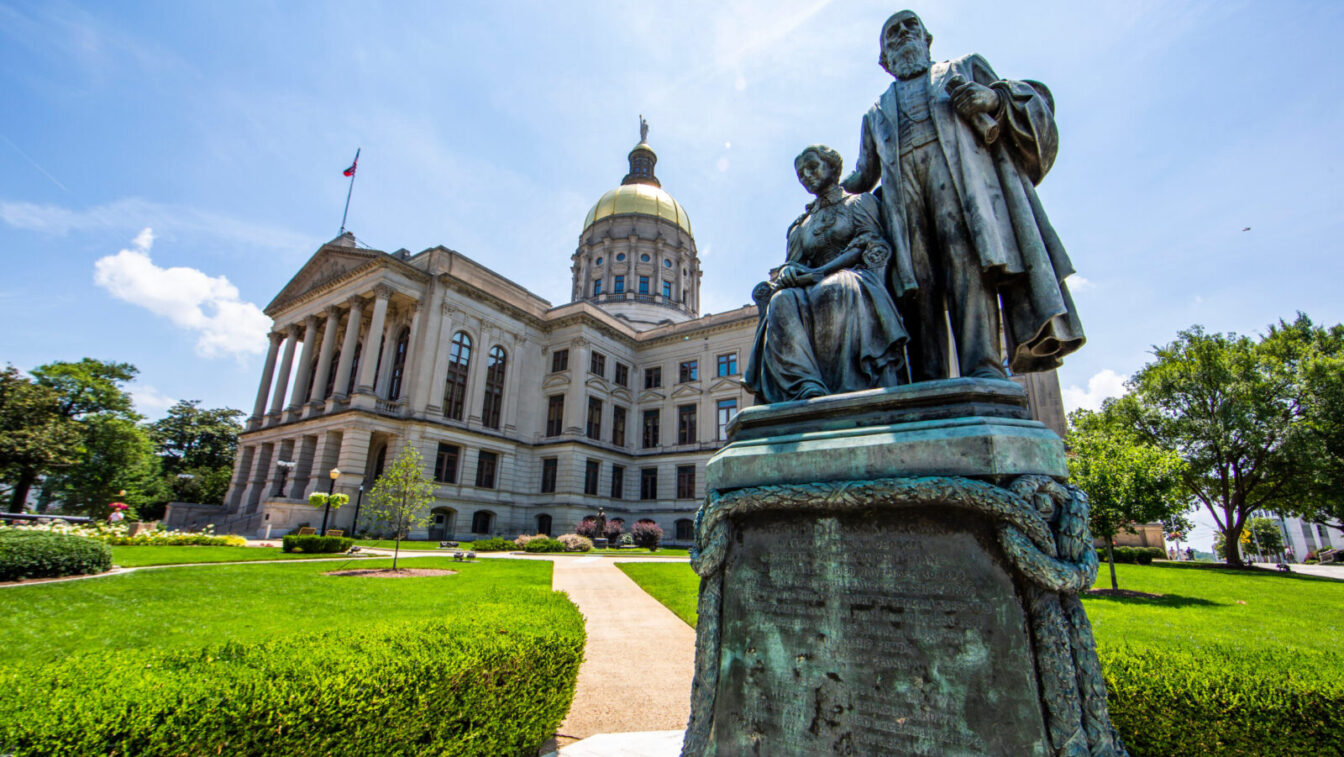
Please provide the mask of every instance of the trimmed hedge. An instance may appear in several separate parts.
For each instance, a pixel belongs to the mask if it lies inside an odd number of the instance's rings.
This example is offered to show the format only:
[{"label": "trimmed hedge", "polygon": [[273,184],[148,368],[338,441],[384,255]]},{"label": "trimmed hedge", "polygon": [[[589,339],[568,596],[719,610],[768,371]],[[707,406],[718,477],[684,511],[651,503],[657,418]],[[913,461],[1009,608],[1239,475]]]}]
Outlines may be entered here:
[{"label": "trimmed hedge", "polygon": [[558,726],[571,704],[584,644],[583,624],[576,610],[548,603],[539,609],[554,626],[519,632],[516,607],[503,612],[478,607],[472,622],[434,620],[248,644],[233,642],[193,652],[108,652],[68,658],[45,666],[0,670],[0,754],[29,755],[273,755],[533,755]]},{"label": "trimmed hedge", "polygon": [[516,545],[513,541],[498,537],[474,541],[471,546],[472,550],[478,552],[484,552],[507,551],[515,549]]},{"label": "trimmed hedge", "polygon": [[1303,655],[1282,651],[1257,651],[1212,647],[1155,649],[1120,646],[1100,649],[1111,717],[1133,755],[1147,757],[1170,755],[1216,755],[1234,757],[1296,757],[1300,755],[1344,754],[1344,682],[1335,671],[1344,670],[1344,655]]},{"label": "trimmed hedge", "polygon": [[324,536],[314,535],[287,535],[282,538],[282,552],[323,553],[340,553],[348,551],[354,543],[354,539],[347,537]]},{"label": "trimmed hedge", "polygon": [[[1150,565],[1154,559],[1167,559],[1168,555],[1165,551],[1157,547],[1132,547],[1118,546],[1113,548],[1116,564],[1131,564]],[[1100,561],[1106,562],[1107,554],[1105,547],[1101,547],[1096,550]]]},{"label": "trimmed hedge", "polygon": [[109,546],[96,540],[84,537],[38,530],[0,529],[0,581],[102,573],[112,568],[112,553]]},{"label": "trimmed hedge", "polygon": [[531,553],[557,553],[566,551],[565,545],[557,539],[546,537],[538,539],[531,539],[523,547],[524,551]]}]

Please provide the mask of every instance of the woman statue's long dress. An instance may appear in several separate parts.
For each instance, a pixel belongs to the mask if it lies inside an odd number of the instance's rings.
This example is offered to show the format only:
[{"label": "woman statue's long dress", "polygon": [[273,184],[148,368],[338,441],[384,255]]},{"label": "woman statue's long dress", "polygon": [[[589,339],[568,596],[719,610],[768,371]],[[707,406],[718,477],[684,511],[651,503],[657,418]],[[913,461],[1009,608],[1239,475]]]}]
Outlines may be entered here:
[{"label": "woman statue's long dress", "polygon": [[771,283],[759,285],[754,295],[763,310],[744,381],[760,400],[769,403],[806,399],[831,394],[897,385],[904,362],[904,344],[909,337],[884,282],[890,250],[881,233],[878,202],[871,194],[847,195],[836,184],[842,166],[839,154],[829,148],[812,145],[794,161],[800,181],[817,198],[788,229],[788,260]]}]

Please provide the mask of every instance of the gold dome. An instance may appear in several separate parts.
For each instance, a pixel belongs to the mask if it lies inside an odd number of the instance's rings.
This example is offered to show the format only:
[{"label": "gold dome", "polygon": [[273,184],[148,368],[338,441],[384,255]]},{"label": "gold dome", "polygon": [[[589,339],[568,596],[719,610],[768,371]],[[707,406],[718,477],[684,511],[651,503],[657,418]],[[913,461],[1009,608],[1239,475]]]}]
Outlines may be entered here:
[{"label": "gold dome", "polygon": [[659,187],[642,183],[630,183],[618,187],[604,194],[588,213],[583,227],[585,231],[597,221],[610,216],[629,214],[653,216],[675,223],[688,234],[692,233],[688,216],[680,204],[668,193]]}]

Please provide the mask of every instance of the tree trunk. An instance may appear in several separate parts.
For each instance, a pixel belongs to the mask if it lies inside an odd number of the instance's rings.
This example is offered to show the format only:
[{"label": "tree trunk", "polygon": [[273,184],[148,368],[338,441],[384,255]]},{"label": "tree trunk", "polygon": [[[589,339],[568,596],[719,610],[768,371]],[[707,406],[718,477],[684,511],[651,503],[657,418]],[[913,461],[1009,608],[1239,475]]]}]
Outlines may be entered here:
[{"label": "tree trunk", "polygon": [[397,570],[397,561],[399,554],[399,545],[401,538],[401,531],[398,529],[396,536],[394,547],[394,556],[392,569],[395,573]]},{"label": "tree trunk", "polygon": [[1242,558],[1239,540],[1243,529],[1240,527],[1234,527],[1224,534],[1224,543],[1225,561],[1228,566],[1233,567],[1246,567]]},{"label": "tree trunk", "polygon": [[1116,575],[1114,552],[1113,551],[1113,539],[1107,538],[1107,554],[1109,566],[1112,590],[1118,590],[1118,583]]},{"label": "tree trunk", "polygon": [[10,512],[23,514],[27,497],[36,477],[34,473],[30,470],[25,470],[20,473],[19,479],[15,482],[11,500]]}]

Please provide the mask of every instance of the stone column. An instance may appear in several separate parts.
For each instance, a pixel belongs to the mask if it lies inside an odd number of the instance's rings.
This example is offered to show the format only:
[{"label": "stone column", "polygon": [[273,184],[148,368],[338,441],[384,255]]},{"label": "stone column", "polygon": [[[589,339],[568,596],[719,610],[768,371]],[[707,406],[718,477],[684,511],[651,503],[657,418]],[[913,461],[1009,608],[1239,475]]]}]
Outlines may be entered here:
[{"label": "stone column", "polygon": [[526,337],[513,337],[507,347],[507,354],[505,390],[503,401],[503,425],[506,430],[516,430],[518,410],[521,400],[518,390],[520,380],[519,376],[522,366],[521,353],[527,344]]},{"label": "stone column", "polygon": [[[413,359],[414,371],[409,373],[407,381],[410,391],[408,399],[409,409],[414,413],[427,412],[429,406],[433,404],[433,373],[439,354],[443,351],[445,315],[445,286],[436,281],[427,307],[417,309],[417,334],[413,333],[415,348]],[[434,313],[442,314],[435,317]]]},{"label": "stone column", "polygon": [[588,367],[588,354],[591,349],[587,340],[581,337],[576,337],[571,342],[569,348],[569,367],[571,380],[566,393],[563,432],[583,434],[587,410],[585,380]]},{"label": "stone column", "polygon": [[422,359],[422,352],[419,348],[423,340],[420,332],[425,329],[427,325],[421,315],[423,308],[411,306],[410,315],[408,326],[409,331],[406,357],[403,365],[400,391],[397,401],[403,403],[407,410],[413,410],[411,399],[413,389],[417,384],[416,379]]},{"label": "stone column", "polygon": [[296,324],[288,328],[285,346],[281,360],[279,376],[274,389],[270,411],[271,415],[277,415],[283,410],[285,395],[289,385],[289,377],[292,365],[296,343],[299,338],[299,328]]},{"label": "stone column", "polygon": [[383,335],[387,310],[392,291],[391,287],[380,284],[374,288],[375,302],[371,322],[362,350],[360,370],[356,382],[355,393],[371,394],[374,389],[373,385],[377,371],[379,341]]},{"label": "stone column", "polygon": [[321,487],[328,478],[329,470],[334,467],[340,450],[341,432],[325,431],[317,433],[316,440],[316,445],[313,451],[309,479],[303,496],[306,497]]},{"label": "stone column", "polygon": [[317,442],[317,436],[305,435],[297,441],[293,456],[296,463],[296,467],[289,487],[293,497],[297,499],[302,499],[306,498],[308,484],[312,476],[315,449]]},{"label": "stone column", "polygon": [[360,296],[352,296],[347,302],[350,308],[344,335],[333,392],[333,397],[342,398],[346,396],[349,385],[353,359],[358,341],[362,318],[364,299]]},{"label": "stone column", "polygon": [[305,320],[303,343],[289,405],[290,411],[298,411],[306,400],[308,389],[308,382],[312,374],[312,361],[313,345],[317,337],[317,315],[310,315]]},{"label": "stone column", "polygon": [[480,424],[482,420],[487,366],[489,360],[488,353],[490,349],[496,342],[495,330],[491,327],[484,324],[479,333],[479,343],[473,351],[472,361],[469,366],[468,393],[465,404],[466,408],[465,417],[469,423]]},{"label": "stone column", "polygon": [[331,376],[331,360],[335,349],[336,335],[339,326],[340,310],[338,306],[328,306],[326,310],[326,323],[324,328],[318,357],[317,372],[314,379],[313,387],[308,399],[310,404],[315,405],[320,404],[326,397],[326,386]]},{"label": "stone column", "polygon": [[269,346],[257,395],[252,416],[249,422],[249,429],[259,425],[260,420],[266,411],[266,405],[274,375],[274,371],[281,340],[285,337],[280,332],[270,332],[269,337]]},{"label": "stone column", "polygon": [[377,397],[387,399],[390,390],[391,376],[396,356],[396,343],[403,324],[402,314],[398,310],[393,312],[385,327],[382,341],[383,347],[379,365],[375,380],[374,392]]},{"label": "stone column", "polygon": [[[346,428],[343,433],[335,467],[342,471],[342,479],[352,480],[357,484],[364,476],[368,468],[371,438],[371,430],[356,428]],[[321,472],[321,479],[328,480],[329,468]],[[390,457],[387,462],[391,462]]]},{"label": "stone column", "polygon": [[445,302],[441,305],[440,336],[434,346],[435,353],[434,366],[429,383],[426,389],[427,394],[426,413],[436,417],[442,416],[443,410],[442,405],[452,338],[455,334],[454,314],[458,311],[449,303]]}]

